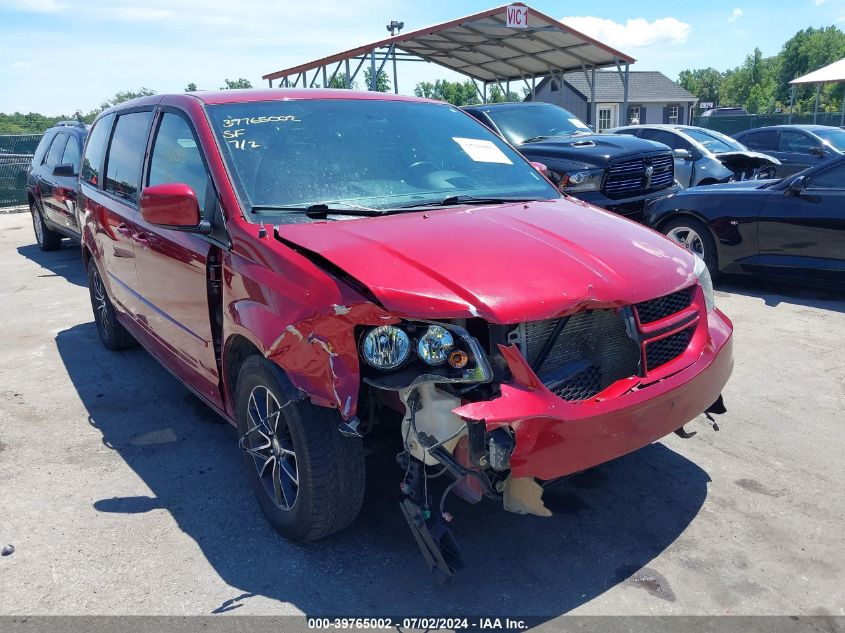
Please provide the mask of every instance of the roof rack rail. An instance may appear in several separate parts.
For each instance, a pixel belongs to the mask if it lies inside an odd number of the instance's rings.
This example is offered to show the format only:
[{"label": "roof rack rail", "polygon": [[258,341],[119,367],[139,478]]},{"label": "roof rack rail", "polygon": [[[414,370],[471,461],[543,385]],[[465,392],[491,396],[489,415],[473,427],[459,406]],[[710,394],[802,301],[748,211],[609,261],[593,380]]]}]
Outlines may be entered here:
[{"label": "roof rack rail", "polygon": [[64,121],[58,121],[54,126],[64,126],[84,128],[87,126],[84,122],[75,120],[66,120]]}]

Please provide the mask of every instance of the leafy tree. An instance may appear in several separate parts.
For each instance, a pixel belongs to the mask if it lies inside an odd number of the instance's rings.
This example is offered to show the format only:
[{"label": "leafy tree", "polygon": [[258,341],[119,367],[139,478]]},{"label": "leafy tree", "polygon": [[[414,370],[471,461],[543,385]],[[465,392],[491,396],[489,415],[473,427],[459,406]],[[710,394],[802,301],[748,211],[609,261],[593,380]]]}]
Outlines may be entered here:
[{"label": "leafy tree", "polygon": [[327,88],[342,89],[357,89],[357,83],[353,81],[350,85],[347,84],[347,80],[345,74],[338,73],[334,77],[329,79]]},{"label": "leafy tree", "polygon": [[253,88],[253,87],[250,81],[244,78],[239,78],[235,80],[231,80],[227,78],[223,81],[225,81],[225,85],[220,87],[221,90],[232,89],[249,89]]},{"label": "leafy tree", "polygon": [[189,92],[193,92],[197,91],[197,87],[195,83],[192,82],[188,84],[187,85],[184,90],[186,93]]},{"label": "leafy tree", "polygon": [[692,93],[702,101],[712,102],[718,104],[719,102],[719,89],[724,78],[722,73],[711,67],[703,69],[689,70],[685,70],[680,73],[678,83],[686,90]]},{"label": "leafy tree", "polygon": [[521,101],[520,97],[515,93],[511,91],[506,95],[498,85],[494,84],[492,87],[488,96],[488,102],[493,103],[512,102]]},{"label": "leafy tree", "polygon": [[464,82],[451,82],[447,80],[437,80],[434,82],[422,82],[417,85],[414,90],[415,95],[419,97],[443,101],[450,103],[456,106],[475,104],[480,101],[476,87],[472,80],[467,80]]},{"label": "leafy tree", "polygon": [[[391,89],[390,81],[386,72],[382,70],[378,72],[376,79],[376,91],[381,92],[389,92]],[[367,89],[370,89],[372,73],[371,68],[364,68],[364,83]]]}]

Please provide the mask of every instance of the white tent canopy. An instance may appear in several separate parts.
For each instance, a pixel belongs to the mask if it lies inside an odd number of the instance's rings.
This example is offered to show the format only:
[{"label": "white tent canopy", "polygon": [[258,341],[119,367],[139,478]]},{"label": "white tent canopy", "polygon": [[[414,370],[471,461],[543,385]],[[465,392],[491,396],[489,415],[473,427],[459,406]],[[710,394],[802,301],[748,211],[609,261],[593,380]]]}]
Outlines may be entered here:
[{"label": "white tent canopy", "polygon": [[793,85],[800,84],[845,83],[845,58],[795,79],[789,83]]},{"label": "white tent canopy", "polygon": [[[816,123],[817,119],[821,85],[827,83],[845,83],[845,58],[790,81],[791,87],[789,113],[789,121],[791,122],[796,87],[800,85],[814,84],[816,86],[814,115],[813,122]],[[845,125],[845,98],[843,98],[843,105],[841,121],[841,125]]]}]

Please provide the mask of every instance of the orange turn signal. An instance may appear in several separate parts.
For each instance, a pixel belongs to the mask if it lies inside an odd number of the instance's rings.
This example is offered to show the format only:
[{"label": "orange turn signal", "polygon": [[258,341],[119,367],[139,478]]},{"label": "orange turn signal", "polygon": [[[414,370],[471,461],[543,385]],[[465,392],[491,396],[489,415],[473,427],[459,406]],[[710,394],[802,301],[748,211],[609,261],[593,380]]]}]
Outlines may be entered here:
[{"label": "orange turn signal", "polygon": [[456,369],[462,369],[467,365],[468,361],[468,356],[465,351],[459,350],[455,350],[450,353],[448,360],[450,366]]}]

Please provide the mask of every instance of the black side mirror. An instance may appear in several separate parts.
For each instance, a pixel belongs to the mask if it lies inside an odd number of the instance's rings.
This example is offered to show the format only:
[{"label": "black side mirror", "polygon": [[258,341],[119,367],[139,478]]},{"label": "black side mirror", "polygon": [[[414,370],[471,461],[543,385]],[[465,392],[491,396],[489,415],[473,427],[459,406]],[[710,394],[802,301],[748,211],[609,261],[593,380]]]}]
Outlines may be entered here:
[{"label": "black side mirror", "polygon": [[816,146],[811,148],[809,153],[812,155],[820,157],[824,158],[823,157],[825,156],[825,152],[823,147],[819,146]]},{"label": "black side mirror", "polygon": [[802,194],[805,188],[805,176],[798,176],[791,182],[788,189],[788,193],[792,195],[799,196]]},{"label": "black side mirror", "polygon": [[75,170],[73,164],[62,164],[54,167],[52,174],[53,176],[66,177],[74,177],[78,175]]}]

